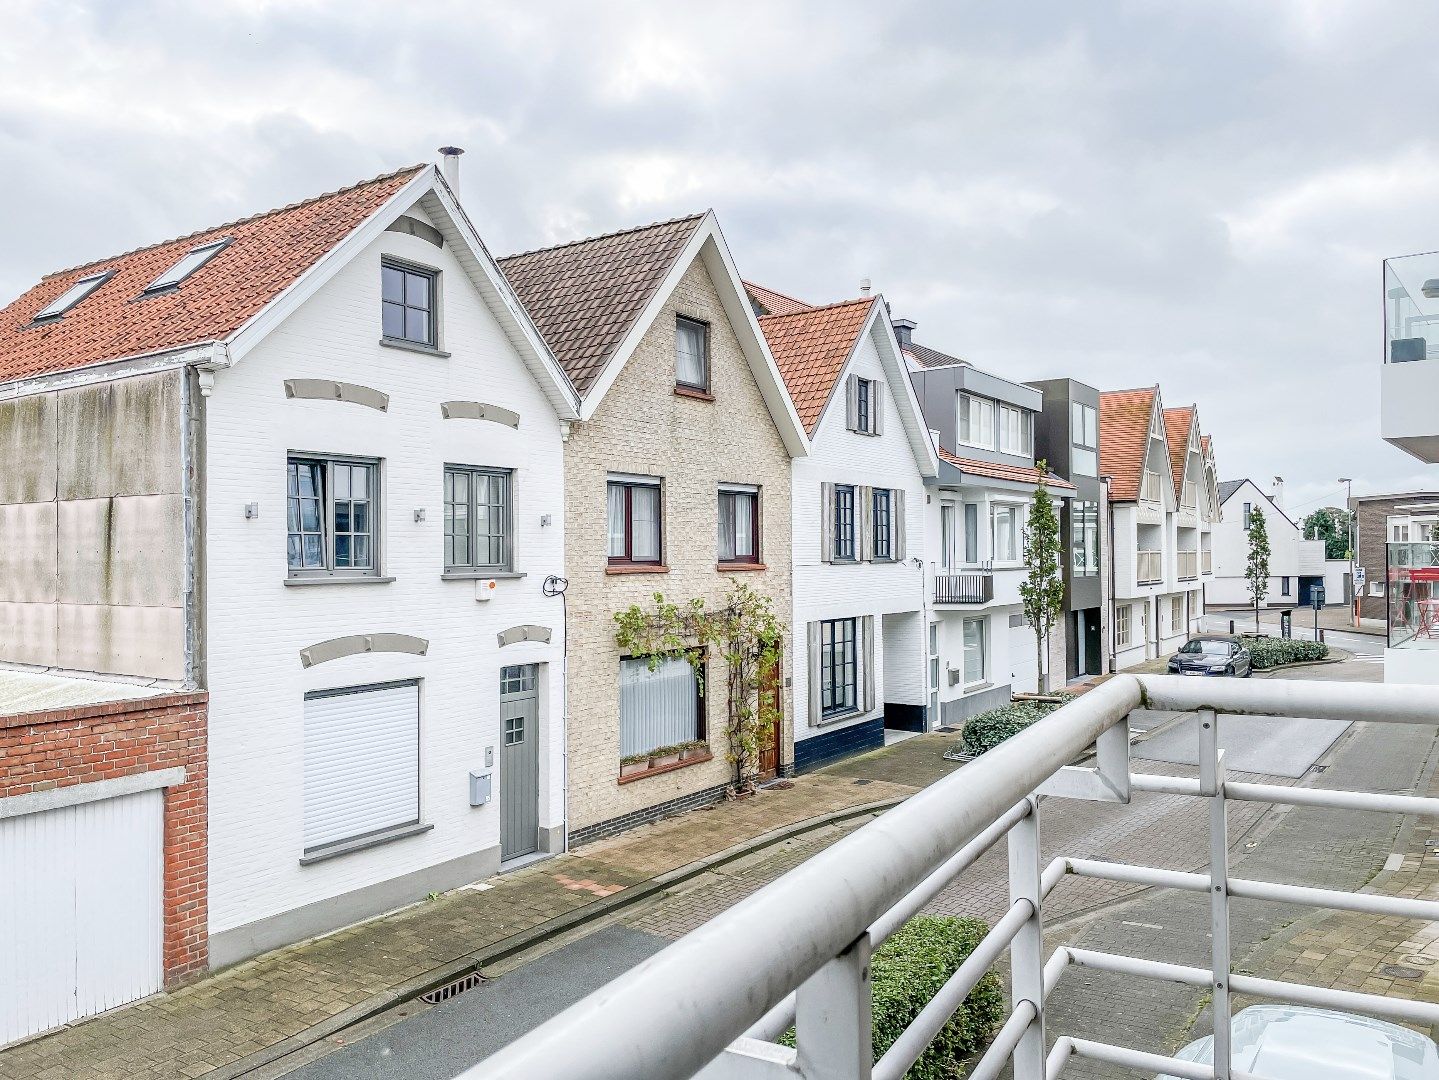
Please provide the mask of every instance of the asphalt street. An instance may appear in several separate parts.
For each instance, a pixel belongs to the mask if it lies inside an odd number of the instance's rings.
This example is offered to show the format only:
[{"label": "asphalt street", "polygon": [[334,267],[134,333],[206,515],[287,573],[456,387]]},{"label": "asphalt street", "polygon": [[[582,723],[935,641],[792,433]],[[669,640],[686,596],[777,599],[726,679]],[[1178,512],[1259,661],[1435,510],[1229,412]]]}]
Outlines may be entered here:
[{"label": "asphalt street", "polygon": [[[1304,775],[1342,734],[1349,725],[1345,721],[1267,717],[1225,716],[1219,720],[1219,745],[1225,752],[1225,763],[1229,770],[1272,774],[1296,779]],[[1147,759],[1198,766],[1198,740],[1197,717],[1189,715],[1151,736],[1137,752]]]}]

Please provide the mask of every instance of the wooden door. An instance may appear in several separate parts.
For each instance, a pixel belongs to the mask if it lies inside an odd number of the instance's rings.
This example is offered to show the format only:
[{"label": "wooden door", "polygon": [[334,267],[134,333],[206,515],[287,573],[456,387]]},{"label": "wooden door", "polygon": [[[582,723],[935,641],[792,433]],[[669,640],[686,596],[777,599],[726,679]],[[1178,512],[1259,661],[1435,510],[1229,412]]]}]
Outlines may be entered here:
[{"label": "wooden door", "polygon": [[767,707],[774,711],[774,720],[772,730],[762,735],[758,758],[758,771],[761,779],[767,779],[777,775],[780,765],[780,749],[782,745],[783,717],[782,686],[782,657],[777,655],[775,661],[761,676],[759,695],[762,710]]}]

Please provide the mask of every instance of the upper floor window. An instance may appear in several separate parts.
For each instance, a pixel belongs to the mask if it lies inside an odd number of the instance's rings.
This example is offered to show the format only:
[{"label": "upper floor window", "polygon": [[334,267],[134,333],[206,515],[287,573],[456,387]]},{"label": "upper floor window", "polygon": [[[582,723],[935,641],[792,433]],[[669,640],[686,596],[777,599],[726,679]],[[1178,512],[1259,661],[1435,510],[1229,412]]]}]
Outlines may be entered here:
[{"label": "upper floor window", "polygon": [[882,397],[881,386],[878,381],[851,374],[846,381],[847,429],[861,434],[878,435],[882,429]]},{"label": "upper floor window", "polygon": [[873,559],[886,561],[894,558],[893,535],[893,496],[890,489],[875,488],[872,492],[872,497]]},{"label": "upper floor window", "polygon": [[679,387],[706,392],[710,390],[709,351],[709,328],[706,323],[682,316],[676,316],[676,383]]},{"label": "upper floor window", "polygon": [[1099,572],[1098,502],[1077,501],[1072,504],[1071,517],[1072,571],[1075,575],[1093,575]]},{"label": "upper floor window", "polygon": [[1016,562],[1019,557],[1018,545],[1019,519],[1019,508],[1013,505],[995,504],[991,508],[991,514],[993,541],[993,559],[997,562]]},{"label": "upper floor window", "polygon": [[609,479],[607,486],[608,520],[608,561],[612,564],[660,564],[662,536],[661,521],[660,480],[647,477],[620,477]]},{"label": "upper floor window", "polygon": [[1006,405],[1000,405],[998,410],[999,424],[999,448],[1002,452],[1027,456],[1032,453],[1032,414],[1025,410]]},{"label": "upper floor window", "polygon": [[1243,502],[1242,515],[1243,528],[1248,529],[1251,523],[1252,509],[1252,502]]},{"label": "upper floor window", "polygon": [[964,444],[986,448],[993,448],[995,440],[994,426],[995,422],[995,403],[990,400],[963,393],[959,394],[958,441]]},{"label": "upper floor window", "polygon": [[377,461],[326,457],[292,456],[288,459],[287,494],[287,554],[289,573],[292,577],[358,576],[378,574],[377,525],[379,470]]},{"label": "upper floor window", "polygon": [[460,466],[446,466],[444,473],[444,537],[446,569],[504,572],[512,570],[511,475],[509,471]]},{"label": "upper floor window", "polygon": [[1093,476],[1098,475],[1098,447],[1097,410],[1091,406],[1080,402],[1072,402],[1071,408],[1072,470],[1079,474]]},{"label": "upper floor window", "polygon": [[718,496],[718,560],[725,563],[759,563],[759,524],[758,503],[759,493],[756,487],[736,486],[721,487]]},{"label": "upper floor window", "polygon": [[106,270],[82,278],[67,289],[58,297],[35,315],[33,321],[38,322],[57,319],[84,300],[101,285],[114,275],[115,271]]},{"label": "upper floor window", "polygon": [[833,519],[832,523],[833,557],[835,561],[852,561],[856,559],[855,542],[855,488],[850,485],[835,485],[833,489]]},{"label": "upper floor window", "polygon": [[382,330],[384,337],[437,348],[435,300],[438,275],[436,271],[387,260],[382,263]]}]

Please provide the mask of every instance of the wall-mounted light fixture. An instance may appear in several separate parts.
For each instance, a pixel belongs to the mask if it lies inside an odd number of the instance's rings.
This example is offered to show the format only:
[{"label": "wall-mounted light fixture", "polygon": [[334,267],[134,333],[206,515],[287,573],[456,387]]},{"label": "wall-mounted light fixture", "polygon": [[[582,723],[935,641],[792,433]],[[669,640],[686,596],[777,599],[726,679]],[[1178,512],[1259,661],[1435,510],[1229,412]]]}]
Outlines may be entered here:
[{"label": "wall-mounted light fixture", "polygon": [[249,520],[258,518],[259,514],[259,506],[258,502],[245,503],[244,512],[245,519]]},{"label": "wall-mounted light fixture", "polygon": [[426,518],[426,512],[424,508],[416,508],[413,513],[415,522],[420,523],[424,522]]}]

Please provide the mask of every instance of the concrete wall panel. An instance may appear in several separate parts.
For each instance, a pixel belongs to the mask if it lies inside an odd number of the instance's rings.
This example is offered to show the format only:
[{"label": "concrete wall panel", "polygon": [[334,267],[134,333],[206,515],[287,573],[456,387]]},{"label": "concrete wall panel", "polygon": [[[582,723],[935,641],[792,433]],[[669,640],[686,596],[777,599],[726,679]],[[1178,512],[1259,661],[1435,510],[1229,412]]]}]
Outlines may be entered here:
[{"label": "concrete wall panel", "polygon": [[11,662],[53,667],[57,662],[58,649],[57,628],[57,606],[49,603],[22,603],[0,602],[0,656]]},{"label": "concrete wall panel", "polygon": [[59,598],[62,603],[147,607],[181,607],[183,596],[183,497],[175,493],[62,502],[59,508]]},{"label": "concrete wall panel", "polygon": [[184,677],[184,641],[183,612],[180,608],[72,605],[63,603],[55,606],[59,614],[58,662],[60,666],[79,670],[148,676],[178,680]]},{"label": "concrete wall panel", "polygon": [[56,496],[57,401],[55,394],[42,394],[0,402],[0,464],[0,504],[51,502]]},{"label": "concrete wall panel", "polygon": [[61,501],[127,495],[181,492],[181,377],[177,371],[62,391],[59,395],[58,491]]},{"label": "concrete wall panel", "polygon": [[0,601],[23,603],[53,603],[57,600],[58,575],[56,543],[57,527],[56,504],[51,501],[25,504],[0,504]]}]

